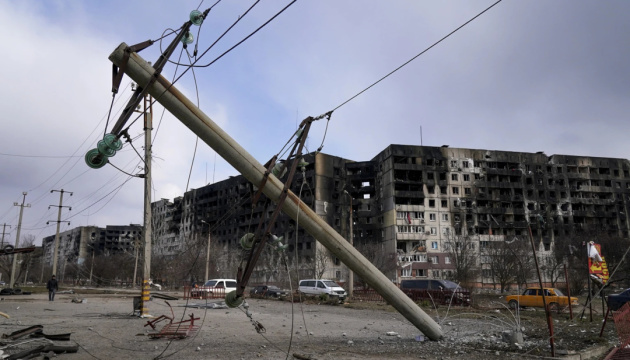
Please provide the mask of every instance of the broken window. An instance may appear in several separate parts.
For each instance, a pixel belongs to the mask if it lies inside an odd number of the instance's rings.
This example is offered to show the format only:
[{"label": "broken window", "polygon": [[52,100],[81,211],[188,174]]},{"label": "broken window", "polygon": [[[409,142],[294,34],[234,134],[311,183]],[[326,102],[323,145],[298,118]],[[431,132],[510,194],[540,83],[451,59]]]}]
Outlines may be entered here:
[{"label": "broken window", "polygon": [[451,174],[451,177],[452,181],[458,181],[458,174]]},{"label": "broken window", "polygon": [[453,188],[452,186],[452,191],[453,195],[459,195],[459,187],[455,186]]},{"label": "broken window", "polygon": [[448,206],[448,201],[446,200],[441,200],[441,207],[443,208],[447,208]]},{"label": "broken window", "polygon": [[463,181],[470,181],[470,175],[468,174],[463,174]]},{"label": "broken window", "polygon": [[433,199],[429,199],[429,207],[431,208],[435,208],[435,200]]}]

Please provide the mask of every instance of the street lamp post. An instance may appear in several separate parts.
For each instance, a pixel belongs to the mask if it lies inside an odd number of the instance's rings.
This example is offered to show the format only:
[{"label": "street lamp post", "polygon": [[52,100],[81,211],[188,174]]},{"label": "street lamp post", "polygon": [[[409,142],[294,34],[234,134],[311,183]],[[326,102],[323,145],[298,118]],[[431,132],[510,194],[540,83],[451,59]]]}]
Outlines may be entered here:
[{"label": "street lamp post", "polygon": [[211,227],[209,223],[203,220],[200,221],[208,225],[208,236],[206,254],[206,258],[205,275],[204,282],[208,280],[209,278],[209,265],[210,255],[211,235]]},{"label": "street lamp post", "polygon": [[[344,193],[347,194],[350,200],[349,215],[349,234],[350,232],[349,241],[350,243],[353,247],[353,216],[352,212],[353,200],[352,196],[350,195],[348,191],[344,190]],[[348,281],[348,294],[351,299],[353,295],[354,279],[353,272],[350,268],[349,270]]]}]

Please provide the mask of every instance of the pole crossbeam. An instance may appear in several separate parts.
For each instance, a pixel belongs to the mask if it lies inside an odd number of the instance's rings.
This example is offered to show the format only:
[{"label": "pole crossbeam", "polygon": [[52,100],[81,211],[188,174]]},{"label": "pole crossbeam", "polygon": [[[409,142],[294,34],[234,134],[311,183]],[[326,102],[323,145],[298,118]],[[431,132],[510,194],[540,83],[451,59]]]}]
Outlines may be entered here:
[{"label": "pole crossbeam", "polygon": [[[261,164],[167,80],[161,75],[156,75],[154,69],[136,53],[130,53],[125,71],[128,76],[142,87],[146,87],[149,93],[169,111],[202,140],[211,147],[249,181],[256,186],[263,189],[263,193],[272,201],[277,203],[280,199],[284,188],[282,182],[272,175],[262,185],[266,168]],[[348,242],[291,191],[286,191],[286,199],[282,205],[282,210],[294,220],[299,216],[303,228],[370,285],[398,311],[431,340],[439,340],[443,335],[441,327]],[[124,58],[127,44],[123,43],[108,57],[114,64],[119,66]]]}]

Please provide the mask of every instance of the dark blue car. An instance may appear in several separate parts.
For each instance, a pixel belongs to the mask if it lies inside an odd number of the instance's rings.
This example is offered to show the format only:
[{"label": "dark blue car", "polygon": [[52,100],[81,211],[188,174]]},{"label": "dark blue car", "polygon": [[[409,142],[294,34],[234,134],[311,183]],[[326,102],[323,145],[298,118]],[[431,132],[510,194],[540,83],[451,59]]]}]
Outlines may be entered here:
[{"label": "dark blue car", "polygon": [[608,295],[608,300],[607,302],[610,309],[614,311],[617,310],[623,306],[626,302],[630,301],[630,288],[629,288],[618,294],[614,294]]}]

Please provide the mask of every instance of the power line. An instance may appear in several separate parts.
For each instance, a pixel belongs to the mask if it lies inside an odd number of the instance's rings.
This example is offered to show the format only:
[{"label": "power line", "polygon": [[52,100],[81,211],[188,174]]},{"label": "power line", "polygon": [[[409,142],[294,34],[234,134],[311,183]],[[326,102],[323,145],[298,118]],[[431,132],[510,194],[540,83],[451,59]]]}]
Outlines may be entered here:
[{"label": "power line", "polygon": [[336,107],[330,111],[334,111],[338,109],[349,102],[354,99],[385,79],[405,66],[417,58],[425,53],[432,48],[471,22],[483,14],[502,1],[503,0],[499,0],[469,20],[433,44],[401,65],[372,84]]},{"label": "power line", "polygon": [[4,153],[0,153],[0,156],[16,157],[29,158],[64,158],[83,157],[81,156],[76,155],[66,156],[61,156],[41,155],[28,155],[16,154]]}]

